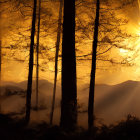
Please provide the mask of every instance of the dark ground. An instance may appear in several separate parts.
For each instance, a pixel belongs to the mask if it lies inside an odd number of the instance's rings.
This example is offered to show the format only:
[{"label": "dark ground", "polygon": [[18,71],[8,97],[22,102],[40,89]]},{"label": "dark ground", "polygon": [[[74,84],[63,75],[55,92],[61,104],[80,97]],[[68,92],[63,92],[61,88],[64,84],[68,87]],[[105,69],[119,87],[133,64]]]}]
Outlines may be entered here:
[{"label": "dark ground", "polygon": [[13,119],[8,115],[4,115],[0,114],[0,140],[89,140],[87,139],[94,140],[140,140],[140,120],[137,118],[133,116],[129,115],[128,116],[126,119],[127,120],[122,121],[115,125],[105,126],[107,125],[101,125],[101,127],[99,127],[95,128],[96,132],[94,136],[94,138],[89,138],[88,132],[85,130],[81,128],[77,128],[75,132],[66,132],[63,130],[58,126],[49,126],[49,125],[45,123],[37,124],[30,124],[29,126],[25,126],[22,120],[14,119]]}]

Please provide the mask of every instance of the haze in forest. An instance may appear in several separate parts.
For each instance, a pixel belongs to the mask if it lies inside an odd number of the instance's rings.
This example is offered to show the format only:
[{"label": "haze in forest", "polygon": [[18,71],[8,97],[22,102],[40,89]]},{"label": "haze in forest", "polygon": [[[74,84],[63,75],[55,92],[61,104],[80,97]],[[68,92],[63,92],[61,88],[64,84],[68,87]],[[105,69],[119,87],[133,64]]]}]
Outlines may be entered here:
[{"label": "haze in forest", "polygon": [[[103,123],[108,125],[116,123],[121,120],[125,118],[128,114],[132,114],[138,117],[140,116],[139,109],[140,101],[139,103],[139,98],[140,82],[134,81],[128,81],[115,85],[97,84],[95,90],[95,109],[96,121],[97,125],[99,125]],[[16,118],[17,117],[23,117],[24,113],[23,114],[25,107],[25,93],[27,81],[23,81],[25,82],[16,83],[12,83],[6,82],[1,88],[2,93],[5,95],[4,99],[2,102],[2,108],[3,113],[7,114],[7,113],[11,114],[14,113]],[[52,96],[53,84],[45,80],[41,80],[39,85],[39,106],[40,110],[37,112],[33,109],[35,106],[35,80],[33,83],[32,110],[31,117],[31,122],[47,122],[49,121]],[[87,95],[88,89],[89,91],[88,85],[84,85],[82,88],[78,89],[78,125],[87,128],[87,109],[88,93]],[[59,124],[60,113],[61,93],[61,89],[58,85],[57,90],[56,101],[54,117],[54,124]],[[8,95],[6,94],[9,93]]]}]

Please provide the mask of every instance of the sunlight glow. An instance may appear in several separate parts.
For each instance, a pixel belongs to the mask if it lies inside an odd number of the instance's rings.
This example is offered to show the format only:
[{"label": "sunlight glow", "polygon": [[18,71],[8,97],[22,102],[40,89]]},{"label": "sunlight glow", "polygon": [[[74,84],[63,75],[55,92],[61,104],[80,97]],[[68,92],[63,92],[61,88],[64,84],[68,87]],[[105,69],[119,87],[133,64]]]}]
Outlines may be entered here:
[{"label": "sunlight glow", "polygon": [[120,52],[121,53],[127,53],[129,51],[125,49],[123,49],[121,47]]}]

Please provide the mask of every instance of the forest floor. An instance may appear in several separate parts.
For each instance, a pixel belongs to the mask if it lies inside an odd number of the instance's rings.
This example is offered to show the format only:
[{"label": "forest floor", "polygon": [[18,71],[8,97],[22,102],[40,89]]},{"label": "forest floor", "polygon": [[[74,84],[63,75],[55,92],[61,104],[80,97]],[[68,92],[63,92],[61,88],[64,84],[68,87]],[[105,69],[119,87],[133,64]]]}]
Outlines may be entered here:
[{"label": "forest floor", "polygon": [[58,126],[51,126],[45,123],[37,124],[31,124],[27,126],[25,126],[22,120],[14,119],[13,119],[8,115],[4,115],[0,114],[0,140],[89,140],[87,139],[92,140],[140,140],[140,120],[134,116],[128,115],[126,119],[114,125],[107,126],[105,125],[101,125],[100,127],[96,127],[94,131],[95,132],[94,136],[90,136],[89,138],[89,134],[88,131],[82,128],[77,128],[76,131],[72,132],[67,132],[63,130]]}]

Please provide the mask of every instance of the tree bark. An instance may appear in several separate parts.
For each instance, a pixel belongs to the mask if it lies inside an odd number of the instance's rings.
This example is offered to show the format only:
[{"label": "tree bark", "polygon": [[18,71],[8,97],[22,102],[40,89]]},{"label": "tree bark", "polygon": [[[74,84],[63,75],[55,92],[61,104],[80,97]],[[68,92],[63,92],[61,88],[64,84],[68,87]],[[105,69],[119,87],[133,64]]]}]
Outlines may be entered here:
[{"label": "tree bark", "polygon": [[91,71],[90,84],[89,95],[88,110],[88,126],[89,130],[93,128],[92,127],[94,126],[94,102],[95,86],[95,82],[96,66],[96,55],[97,49],[98,39],[98,35],[99,19],[99,14],[100,6],[100,2],[101,1],[97,0],[96,9],[96,15],[95,19],[94,32],[93,42],[92,49],[92,62]]},{"label": "tree bark", "polygon": [[30,51],[29,66],[28,82],[27,87],[26,103],[26,113],[25,120],[27,124],[29,123],[30,119],[31,102],[32,87],[32,83],[33,67],[33,63],[34,47],[34,39],[35,31],[36,15],[36,10],[37,0],[34,0],[34,5],[32,19],[32,23],[31,36]]},{"label": "tree bark", "polygon": [[76,71],[76,64],[75,45],[75,0],[64,0],[64,12],[63,31],[62,50],[62,92],[61,111],[61,115],[60,126],[65,129],[71,130],[75,128],[77,121],[77,90]]},{"label": "tree bark", "polygon": [[62,17],[62,12],[63,4],[63,0],[60,0],[59,16],[58,23],[57,35],[56,46],[55,62],[55,71],[54,84],[53,93],[52,106],[50,116],[50,124],[54,123],[53,122],[53,118],[55,103],[56,89],[57,80],[58,66],[58,58],[60,45],[61,33],[62,29],[61,31]]}]

